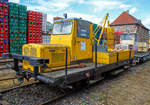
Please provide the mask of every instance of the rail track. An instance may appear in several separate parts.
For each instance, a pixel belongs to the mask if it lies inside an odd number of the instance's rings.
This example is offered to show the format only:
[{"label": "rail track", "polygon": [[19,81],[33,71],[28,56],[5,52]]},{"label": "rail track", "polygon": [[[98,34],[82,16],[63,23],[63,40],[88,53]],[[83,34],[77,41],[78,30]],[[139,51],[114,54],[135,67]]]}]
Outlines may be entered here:
[{"label": "rail track", "polygon": [[20,88],[22,88],[30,86],[34,84],[36,84],[41,83],[39,81],[35,81],[35,82],[30,83],[18,86],[13,87],[8,89],[6,89],[2,91],[0,91],[1,94],[3,94],[10,91]]},{"label": "rail track", "polygon": [[[55,88],[50,89],[51,90],[51,96],[52,95],[51,98],[49,99],[48,97],[47,99],[43,101],[38,103],[34,103],[35,99],[33,98],[33,103],[30,103],[28,104],[28,99],[26,99],[26,101],[27,103],[15,103],[12,101],[10,102],[11,99],[6,98],[8,99],[5,98],[10,96],[11,98],[11,95],[15,97],[14,99],[17,98],[13,95],[16,94],[17,94],[17,92],[24,90],[24,91],[31,92],[31,94],[31,95],[28,96],[32,97],[32,96],[34,97],[33,95],[36,95],[35,93],[39,94],[36,92],[42,92],[42,90],[44,91],[42,87],[44,86],[44,89],[45,87],[47,91],[43,93],[45,93],[49,92],[49,90],[50,86],[49,88],[47,85],[43,84],[38,81],[35,81],[35,82],[28,84],[23,85],[14,87],[12,88],[1,91],[0,92],[0,98],[1,96],[0,101],[0,105],[2,104],[3,105],[3,103],[1,103],[2,102],[7,102],[8,104],[9,105],[31,105],[35,104],[33,105],[45,105],[49,103],[53,102],[61,98],[62,98],[70,93],[71,95],[71,91],[69,92],[64,92],[63,90],[63,92]],[[37,87],[39,88],[36,90],[40,90],[41,91],[34,92],[34,89],[35,91]],[[38,100],[42,100],[43,98],[43,97],[42,95],[39,99],[38,97]],[[25,95],[25,94],[21,92],[21,95],[26,96]],[[23,98],[20,96],[19,95],[20,99],[19,100]],[[56,93],[54,94],[56,94],[55,96],[53,95],[52,94]],[[34,94],[32,95],[32,92]],[[8,100],[10,101],[5,101]],[[33,91],[32,89],[33,87]],[[53,90],[54,89],[54,92]]]},{"label": "rail track", "polygon": [[19,89],[31,86],[32,85],[40,83],[39,81],[35,81],[31,83],[30,83],[17,86],[7,89],[0,91],[0,105],[12,105],[12,104],[3,99],[3,95],[8,92],[12,91],[16,89]]},{"label": "rail track", "polygon": [[3,58],[0,57],[0,70],[8,69],[8,68],[6,64],[12,64],[13,63],[13,59],[9,59]]},{"label": "rail track", "polygon": [[[85,89],[89,89],[92,88],[92,87],[97,85],[101,82],[106,80],[106,78],[102,79],[101,81],[97,81],[93,82],[88,85],[84,87],[75,88],[75,91],[74,89],[72,90],[66,91],[65,93],[61,94],[60,95],[50,99],[46,101],[39,104],[37,105],[50,105],[55,102],[61,99],[70,95],[81,91]],[[108,78],[107,77],[107,79],[108,79]]]},{"label": "rail track", "polygon": [[[1,58],[0,56],[0,70],[4,70],[12,68],[13,64],[13,61],[15,60],[7,58]],[[23,63],[19,62],[19,66],[22,66],[22,64]]]},{"label": "rail track", "polygon": [[[0,94],[2,94],[4,100],[10,100],[7,102],[11,104],[9,105],[28,105],[26,104],[31,105],[50,105],[55,102],[61,99],[77,92],[83,91],[82,90],[87,88],[87,87],[83,87],[83,88],[81,87],[73,89],[67,89],[63,90],[59,88],[51,87],[48,86],[48,85],[40,83],[40,82],[35,82],[33,85],[33,83],[21,86],[17,86],[13,88],[4,90],[5,91],[1,91]],[[103,80],[94,82],[89,85],[88,88],[90,88],[91,87],[96,85],[102,81],[106,81],[105,80],[104,78]],[[15,100],[15,99],[19,100],[15,103],[11,100]],[[37,84],[38,83],[40,84],[34,86],[34,84]],[[46,91],[44,92],[42,94],[42,91]],[[29,97],[27,96],[28,94],[29,96]],[[18,102],[21,101],[20,103]]]},{"label": "rail track", "polygon": [[8,62],[13,62],[13,59],[7,58],[1,58],[0,56],[0,64],[4,64]]},{"label": "rail track", "polygon": [[41,105],[47,105],[56,101],[62,98],[63,98],[68,95],[74,92],[68,92],[63,94],[62,94],[53,98],[48,100],[48,101],[38,104]]},{"label": "rail track", "polygon": [[4,81],[17,79],[19,77],[9,77],[11,78],[6,78],[0,79],[0,81]]}]

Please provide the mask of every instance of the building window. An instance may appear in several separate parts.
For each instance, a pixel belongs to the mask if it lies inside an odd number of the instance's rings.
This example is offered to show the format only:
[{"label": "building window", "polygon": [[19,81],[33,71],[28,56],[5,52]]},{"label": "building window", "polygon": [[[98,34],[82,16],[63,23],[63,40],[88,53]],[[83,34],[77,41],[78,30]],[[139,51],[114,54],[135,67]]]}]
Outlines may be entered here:
[{"label": "building window", "polygon": [[128,26],[126,26],[126,32],[129,33],[130,33],[130,27]]},{"label": "building window", "polygon": [[124,34],[120,36],[120,39],[123,40],[133,40],[133,35],[128,35]]}]

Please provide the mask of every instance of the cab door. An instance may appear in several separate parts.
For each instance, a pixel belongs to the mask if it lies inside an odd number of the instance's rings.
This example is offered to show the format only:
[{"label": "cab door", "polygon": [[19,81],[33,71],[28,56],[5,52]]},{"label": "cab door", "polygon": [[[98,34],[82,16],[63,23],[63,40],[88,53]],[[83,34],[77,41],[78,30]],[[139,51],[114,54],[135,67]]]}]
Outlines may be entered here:
[{"label": "cab door", "polygon": [[74,45],[75,50],[74,48],[75,54],[74,52],[75,56],[75,59],[79,61],[80,60],[85,60],[92,59],[92,42],[90,34],[90,23],[87,21],[81,20],[77,20],[76,29],[77,27],[76,31],[77,29],[75,40],[75,47]]}]

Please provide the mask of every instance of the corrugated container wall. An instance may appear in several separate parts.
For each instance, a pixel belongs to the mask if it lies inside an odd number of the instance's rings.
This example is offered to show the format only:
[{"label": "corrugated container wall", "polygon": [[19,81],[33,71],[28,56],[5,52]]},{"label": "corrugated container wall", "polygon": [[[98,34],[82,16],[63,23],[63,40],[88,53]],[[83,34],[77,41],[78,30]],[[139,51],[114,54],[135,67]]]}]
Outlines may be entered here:
[{"label": "corrugated container wall", "polygon": [[10,53],[13,53],[22,54],[22,46],[28,42],[26,40],[27,36],[27,7],[23,5],[21,5],[14,3],[9,3],[9,27],[10,43]]},{"label": "corrugated container wall", "polygon": [[42,17],[42,31],[43,35],[47,33],[46,24],[47,26],[47,14],[44,14],[43,12]]},{"label": "corrugated container wall", "polygon": [[50,32],[52,29],[52,24],[49,22],[47,22],[46,28],[47,26],[46,30],[47,28],[47,32],[50,36],[51,32]]},{"label": "corrugated container wall", "polygon": [[50,40],[51,36],[50,29],[52,29],[52,24],[49,22],[47,22],[46,25],[46,34],[43,34],[42,38],[43,36],[43,44],[50,44]]},{"label": "corrugated container wall", "polygon": [[30,43],[42,43],[42,13],[33,11],[28,11],[27,14],[27,34],[28,34],[27,38],[27,42]]},{"label": "corrugated container wall", "polygon": [[42,36],[43,38],[43,44],[50,44],[50,40],[51,36],[49,35],[44,35]]},{"label": "corrugated container wall", "polygon": [[0,1],[0,55],[1,57],[2,53],[8,53],[9,51],[9,39],[8,28],[9,30],[8,21],[8,9],[9,11],[8,7],[8,3]]}]

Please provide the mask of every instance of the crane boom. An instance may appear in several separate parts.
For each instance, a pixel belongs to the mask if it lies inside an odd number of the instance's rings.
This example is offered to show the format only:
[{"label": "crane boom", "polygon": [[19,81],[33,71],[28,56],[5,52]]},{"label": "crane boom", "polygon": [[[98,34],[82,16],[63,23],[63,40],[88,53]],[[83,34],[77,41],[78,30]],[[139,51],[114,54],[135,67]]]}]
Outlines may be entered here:
[{"label": "crane boom", "polygon": [[[106,23],[108,20],[108,24],[109,26],[108,16],[109,18],[109,13],[107,13],[106,17],[105,15],[104,23],[102,28],[102,32],[101,30],[99,38],[95,38],[95,39],[97,42],[98,40],[97,45],[99,45],[102,35],[103,34]],[[101,28],[101,26],[99,24],[96,29],[94,31],[95,37],[96,35],[99,31]]]},{"label": "crane boom", "polygon": [[106,16],[105,15],[105,20],[103,25],[102,30],[101,32],[98,40],[97,45],[99,45],[102,35],[104,31],[105,26],[109,15],[108,12]]}]

